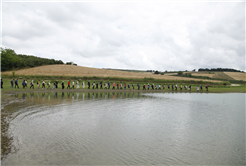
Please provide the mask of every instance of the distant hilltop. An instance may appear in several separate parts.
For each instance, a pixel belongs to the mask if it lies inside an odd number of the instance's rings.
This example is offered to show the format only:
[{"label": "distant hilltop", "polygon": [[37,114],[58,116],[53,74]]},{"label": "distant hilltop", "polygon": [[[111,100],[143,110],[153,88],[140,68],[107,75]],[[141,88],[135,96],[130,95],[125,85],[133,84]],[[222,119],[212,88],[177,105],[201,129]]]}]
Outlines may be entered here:
[{"label": "distant hilltop", "polygon": [[[121,71],[136,72],[151,72],[156,74],[167,73],[177,73],[180,71],[172,71],[164,70],[166,71],[150,70],[143,70],[127,69],[120,69],[108,68],[104,68],[102,69],[117,70]],[[215,68],[207,69],[209,68],[202,69],[204,68],[199,68],[198,71],[199,72],[205,71],[216,72],[214,71],[219,72],[245,72],[243,71],[242,71],[230,68]],[[195,72],[196,70],[197,69],[193,69],[192,72]],[[188,72],[188,70],[184,70],[183,72]]]}]

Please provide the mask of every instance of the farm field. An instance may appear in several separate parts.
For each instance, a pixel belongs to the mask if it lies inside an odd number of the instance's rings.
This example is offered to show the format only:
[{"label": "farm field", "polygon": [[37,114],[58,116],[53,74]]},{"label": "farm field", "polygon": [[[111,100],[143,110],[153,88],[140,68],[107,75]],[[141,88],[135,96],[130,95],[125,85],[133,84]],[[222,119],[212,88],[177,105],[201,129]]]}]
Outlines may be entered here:
[{"label": "farm field", "polygon": [[203,76],[213,78],[215,74],[209,74],[209,72],[183,72],[185,73],[189,73],[193,75],[191,76]]},{"label": "farm field", "polygon": [[241,80],[246,81],[246,73],[234,72],[223,72],[226,74],[236,80]]},{"label": "farm field", "polygon": [[[138,79],[149,78],[171,80],[182,80],[207,81],[203,79],[179,77],[167,75],[158,75],[150,73],[142,73],[130,72],[113,70],[105,69],[101,69],[86,67],[70,65],[45,65],[47,66],[43,66],[26,69],[15,71],[15,75],[17,76],[26,75],[33,76],[37,75],[50,76],[73,76],[82,77],[84,76],[91,77],[95,76],[100,77],[107,77],[128,78],[140,78]],[[12,75],[12,71],[7,71],[9,72],[3,72],[0,74],[5,75]],[[219,81],[213,80],[209,80],[209,82],[221,82]]]},{"label": "farm field", "polygon": [[203,71],[201,72],[183,72],[185,73],[189,73],[193,75],[191,76],[201,76],[208,77],[216,79],[216,78],[218,79],[233,80],[241,80],[246,81],[246,73],[234,72],[205,72],[207,71],[203,72]]}]

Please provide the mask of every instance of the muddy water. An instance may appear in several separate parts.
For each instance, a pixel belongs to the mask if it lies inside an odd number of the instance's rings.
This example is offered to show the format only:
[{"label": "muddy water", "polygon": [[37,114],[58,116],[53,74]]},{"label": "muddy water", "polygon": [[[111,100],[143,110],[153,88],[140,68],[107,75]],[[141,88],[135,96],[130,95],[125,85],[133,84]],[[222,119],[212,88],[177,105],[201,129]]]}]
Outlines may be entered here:
[{"label": "muddy water", "polygon": [[2,161],[2,165],[116,165],[148,165],[152,164],[169,165],[245,165],[245,94],[206,94],[172,93],[146,93],[144,94],[134,93],[29,93],[27,94],[21,94],[14,96],[22,99],[22,103],[7,106],[5,109],[11,113],[11,118],[9,130],[14,139],[13,145],[19,150],[9,154]]}]

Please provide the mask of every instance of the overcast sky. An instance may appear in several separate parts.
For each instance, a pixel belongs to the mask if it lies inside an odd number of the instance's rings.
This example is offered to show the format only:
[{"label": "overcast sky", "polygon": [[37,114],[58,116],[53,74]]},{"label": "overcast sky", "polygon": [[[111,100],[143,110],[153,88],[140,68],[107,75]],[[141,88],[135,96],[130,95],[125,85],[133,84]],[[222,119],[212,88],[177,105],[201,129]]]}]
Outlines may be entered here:
[{"label": "overcast sky", "polygon": [[233,68],[245,71],[245,2],[180,2],[98,2],[2,2],[2,47],[14,49],[17,54],[22,54],[33,55],[46,58],[50,58],[67,62],[71,61],[81,66],[101,68],[106,68],[156,70],[164,71],[167,70],[191,70],[201,68]]}]

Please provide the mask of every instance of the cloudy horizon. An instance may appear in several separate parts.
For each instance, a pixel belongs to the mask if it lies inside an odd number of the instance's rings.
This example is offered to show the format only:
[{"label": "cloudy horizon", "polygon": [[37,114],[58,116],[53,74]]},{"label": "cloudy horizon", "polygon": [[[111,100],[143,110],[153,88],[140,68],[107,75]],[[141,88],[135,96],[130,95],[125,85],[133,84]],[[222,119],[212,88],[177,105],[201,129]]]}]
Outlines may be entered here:
[{"label": "cloudy horizon", "polygon": [[104,68],[169,71],[190,70],[202,68],[232,68],[245,71],[245,2],[128,2],[10,2],[2,2],[2,47],[13,49],[18,54],[34,55],[40,57],[61,60],[64,62],[73,62],[81,66],[100,68]]}]

